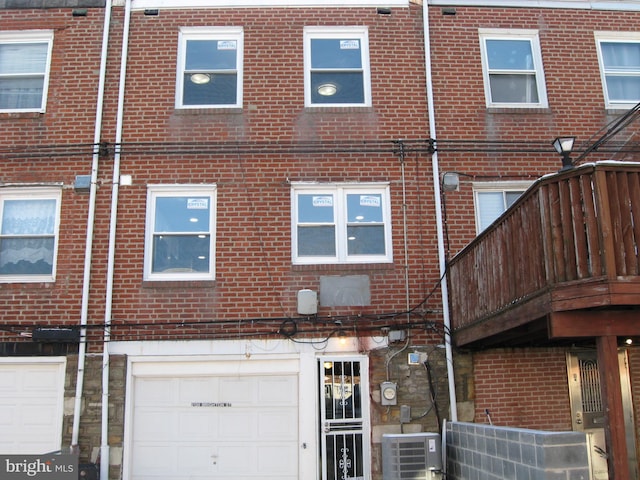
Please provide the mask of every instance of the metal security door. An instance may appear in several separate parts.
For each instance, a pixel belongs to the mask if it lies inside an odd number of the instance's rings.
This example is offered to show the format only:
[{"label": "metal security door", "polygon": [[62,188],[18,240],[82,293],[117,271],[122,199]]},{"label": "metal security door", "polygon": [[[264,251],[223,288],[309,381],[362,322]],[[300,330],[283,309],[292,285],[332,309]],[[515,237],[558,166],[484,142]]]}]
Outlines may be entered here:
[{"label": "metal security door", "polygon": [[[597,361],[597,355],[595,351],[584,351],[567,353],[567,361],[573,430],[584,431],[587,435],[590,452],[592,480],[609,480],[604,430],[605,417],[601,392],[599,367]],[[626,432],[627,446],[631,475],[632,479],[638,480],[638,474],[634,433],[634,423],[630,383],[626,352],[619,351],[619,367]]]},{"label": "metal security door", "polygon": [[366,357],[321,357],[319,361],[320,420],[321,476],[322,480],[362,480],[370,478],[369,418],[368,389],[368,375]]}]

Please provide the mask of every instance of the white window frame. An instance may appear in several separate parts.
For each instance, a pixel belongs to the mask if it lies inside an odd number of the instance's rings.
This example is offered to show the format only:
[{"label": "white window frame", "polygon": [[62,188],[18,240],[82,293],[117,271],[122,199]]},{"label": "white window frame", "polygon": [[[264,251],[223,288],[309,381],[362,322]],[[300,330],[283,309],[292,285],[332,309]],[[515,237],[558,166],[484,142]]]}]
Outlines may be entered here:
[{"label": "white window frame", "polygon": [[[292,205],[292,264],[352,264],[375,263],[393,263],[392,246],[392,236],[390,202],[390,188],[389,183],[292,183],[291,193]],[[335,244],[336,256],[298,256],[298,198],[300,194],[334,195],[336,205],[334,206]],[[382,212],[384,231],[385,253],[378,255],[348,255],[347,222],[347,194],[368,193],[381,195],[383,203]]]},{"label": "white window frame", "polygon": [[[487,108],[548,108],[548,103],[544,71],[538,33],[538,30],[484,29],[479,29],[480,45],[484,84],[486,102]],[[490,71],[489,66],[486,40],[525,40],[530,42],[533,66],[533,70],[498,70]],[[537,90],[538,102],[497,102],[493,101],[491,89],[490,78],[490,74],[502,74],[512,74],[535,75]]]},{"label": "white window frame", "polygon": [[607,75],[610,73],[620,75],[636,76],[640,78],[640,68],[636,71],[607,71],[604,64],[604,58],[602,52],[602,43],[640,43],[640,32],[610,32],[596,31],[594,34],[602,84],[605,103],[605,108],[614,109],[628,109],[634,106],[640,101],[640,97],[635,101],[630,102],[611,100],[607,82]]},{"label": "white window frame", "polygon": [[[60,240],[59,236],[60,232],[60,218],[62,195],[62,186],[53,187],[49,186],[37,187],[24,187],[12,187],[0,189],[0,237],[4,237],[2,230],[2,223],[4,216],[4,205],[6,200],[55,200],[56,204],[55,221],[53,234],[54,240],[52,267],[51,274],[4,274],[0,275],[0,283],[31,283],[54,282],[56,277],[58,245]],[[27,235],[32,238],[35,235]]]},{"label": "white window frame", "polygon": [[[244,44],[243,40],[244,36],[242,27],[181,27],[179,34],[177,68],[176,93],[175,105],[177,109],[203,109],[212,108],[219,109],[242,108],[243,104],[243,56]],[[236,95],[236,102],[231,104],[209,104],[187,105],[183,104],[184,76],[186,57],[186,45],[189,40],[208,40],[229,41],[236,42],[236,67],[235,71],[237,84]],[[204,73],[215,74],[213,70]]]},{"label": "white window frame", "polygon": [[[371,78],[368,33],[368,27],[362,26],[328,27],[312,26],[306,26],[303,31],[304,37],[304,69],[305,107],[370,107],[372,104],[371,93]],[[357,38],[360,42],[360,46],[362,66],[358,71],[362,71],[364,98],[362,103],[313,103],[311,92],[312,83],[311,78],[311,41],[314,39],[340,39],[347,38],[352,39]],[[334,69],[337,71],[349,71],[349,69]]]},{"label": "white window frame", "polygon": [[523,193],[532,185],[532,181],[500,181],[498,182],[473,182],[472,186],[474,198],[474,207],[476,226],[476,233],[479,234],[491,224],[489,224],[482,228],[480,211],[481,207],[479,196],[482,193],[503,193],[503,203],[504,209],[500,215],[507,209],[505,195],[509,192],[519,192]]},{"label": "white window frame", "polygon": [[[217,190],[216,185],[210,184],[205,185],[199,184],[178,184],[176,185],[148,185],[147,194],[147,210],[145,234],[144,280],[153,281],[172,281],[215,280],[216,215],[217,209]],[[208,233],[210,237],[209,252],[209,272],[178,271],[166,272],[153,272],[153,248],[154,244],[156,199],[162,197],[209,197],[209,229]],[[187,232],[192,236],[197,233]]]},{"label": "white window frame", "polygon": [[47,57],[45,69],[43,72],[37,74],[31,73],[4,75],[0,74],[0,78],[5,77],[43,77],[43,86],[40,106],[32,108],[0,108],[0,113],[9,112],[32,112],[45,113],[47,101],[50,73],[54,33],[52,30],[33,30],[31,31],[22,31],[0,32],[0,44],[12,44],[41,43],[47,45]]}]

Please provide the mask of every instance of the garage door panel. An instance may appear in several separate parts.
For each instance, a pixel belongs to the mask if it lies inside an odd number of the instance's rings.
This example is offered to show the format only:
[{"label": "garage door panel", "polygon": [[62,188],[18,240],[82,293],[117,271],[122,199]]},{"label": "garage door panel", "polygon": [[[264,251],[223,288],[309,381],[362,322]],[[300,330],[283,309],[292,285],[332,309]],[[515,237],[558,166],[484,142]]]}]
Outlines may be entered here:
[{"label": "garage door panel", "polygon": [[215,468],[214,464],[215,458],[214,452],[211,445],[196,445],[191,444],[182,446],[177,449],[178,454],[177,469],[177,473],[190,472],[196,475],[211,475]]},{"label": "garage door panel", "polygon": [[45,368],[41,368],[39,369],[31,369],[26,374],[21,376],[22,385],[25,391],[49,392],[57,385],[57,378],[51,375],[51,369]]},{"label": "garage door panel", "polygon": [[261,378],[258,382],[258,401],[262,404],[293,405],[297,402],[297,383],[290,378],[285,377],[281,378],[276,377],[274,378]]},{"label": "garage door panel", "polygon": [[178,456],[175,447],[171,445],[160,445],[156,443],[151,443],[147,444],[141,443],[136,447],[136,460],[133,471],[134,475],[167,475],[172,473],[176,468]]},{"label": "garage door panel", "polygon": [[288,459],[295,457],[297,454],[296,448],[288,444],[274,444],[269,446],[262,446],[258,451],[258,471],[262,471],[269,472],[274,475],[288,475],[295,476],[297,473],[297,464],[290,463]]},{"label": "garage door panel", "polygon": [[138,437],[140,441],[169,441],[173,438],[177,422],[173,420],[172,415],[165,410],[144,411],[137,408],[134,417],[134,428],[138,433]]},{"label": "garage door panel", "polygon": [[18,377],[17,372],[13,371],[6,370],[6,366],[5,369],[0,368],[0,393],[7,392],[11,391],[12,392],[18,391]]},{"label": "garage door panel", "polygon": [[0,403],[0,426],[6,426],[11,425],[17,420],[18,416],[18,407],[12,404]]},{"label": "garage door panel", "polygon": [[28,405],[23,405],[22,409],[22,420],[25,426],[34,425],[53,426],[57,421],[56,415],[57,409],[52,405],[43,405],[39,402],[35,404],[31,403]]},{"label": "garage door panel", "polygon": [[276,410],[261,412],[257,420],[258,435],[262,438],[268,438],[274,440],[295,440],[297,437],[297,411],[293,410],[282,410]]},{"label": "garage door panel", "polygon": [[[258,469],[255,462],[257,450],[256,445],[248,444],[237,444],[233,445],[226,445],[220,446],[217,450],[218,455],[217,462],[217,472],[223,474],[229,474],[235,472],[239,475],[254,474],[258,473]],[[263,472],[266,478],[268,478],[268,472]]]},{"label": "garage door panel", "polygon": [[212,434],[217,431],[219,421],[217,412],[190,411],[186,412],[183,411],[178,414],[178,430],[181,438],[190,438],[194,440],[201,439],[206,440],[210,439]]},{"label": "garage door panel", "polygon": [[156,407],[162,405],[176,405],[176,399],[177,383],[174,379],[158,378],[142,378],[136,384],[136,405],[141,407],[146,406]]},{"label": "garage door panel", "polygon": [[250,377],[246,378],[221,378],[219,388],[220,401],[234,404],[236,406],[242,406],[251,405],[256,402],[255,393],[255,381],[254,377]]},{"label": "garage door panel", "polygon": [[210,377],[194,377],[192,378],[182,378],[178,379],[177,394],[178,403],[188,405],[194,401],[209,401],[212,397],[217,396],[219,385],[218,379]]},{"label": "garage door panel", "polygon": [[219,430],[218,435],[224,438],[235,439],[250,439],[255,437],[255,427],[256,417],[255,413],[242,410],[239,411],[225,412],[220,415]]},{"label": "garage door panel", "polygon": [[37,358],[21,359],[15,358],[0,362],[0,451],[4,454],[41,454],[60,449],[61,444],[64,388],[65,358],[53,358],[41,359]]},{"label": "garage door panel", "polygon": [[[298,466],[298,407],[297,374],[271,375],[253,375],[241,376],[178,376],[174,378],[154,377],[134,377],[134,400],[131,463],[131,480],[179,480],[183,479],[222,480],[292,480],[297,478]],[[167,402],[166,389],[173,389],[171,402]],[[162,458],[160,468],[153,460]],[[153,403],[154,396],[162,401]]]}]

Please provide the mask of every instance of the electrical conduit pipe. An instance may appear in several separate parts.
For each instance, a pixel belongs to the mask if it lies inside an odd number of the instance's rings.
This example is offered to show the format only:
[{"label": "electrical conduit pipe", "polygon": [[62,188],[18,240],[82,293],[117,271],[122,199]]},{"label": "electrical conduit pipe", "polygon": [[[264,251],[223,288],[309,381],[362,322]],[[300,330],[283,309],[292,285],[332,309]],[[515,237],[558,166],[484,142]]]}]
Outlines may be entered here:
[{"label": "electrical conduit pipe", "polygon": [[109,423],[108,419],[109,409],[109,377],[110,367],[109,348],[113,294],[117,217],[119,194],[121,149],[123,125],[125,88],[129,36],[131,15],[131,0],[125,0],[125,16],[124,21],[117,109],[114,158],[109,235],[107,274],[107,283],[105,305],[102,374],[102,400],[101,423],[101,453],[100,478],[105,480],[109,479],[109,442],[108,431]]},{"label": "electrical conduit pipe", "polygon": [[[451,341],[451,329],[446,272],[446,253],[444,243],[444,236],[442,212],[438,158],[437,148],[432,155],[432,164],[435,204],[439,264],[441,276],[441,287],[443,315],[445,330],[445,351],[448,375],[451,421],[457,421],[457,405]],[[430,130],[429,134],[431,139],[436,140],[435,114],[434,110],[431,57],[430,52],[430,40],[428,0],[423,0],[423,18],[426,79],[429,125]]]}]

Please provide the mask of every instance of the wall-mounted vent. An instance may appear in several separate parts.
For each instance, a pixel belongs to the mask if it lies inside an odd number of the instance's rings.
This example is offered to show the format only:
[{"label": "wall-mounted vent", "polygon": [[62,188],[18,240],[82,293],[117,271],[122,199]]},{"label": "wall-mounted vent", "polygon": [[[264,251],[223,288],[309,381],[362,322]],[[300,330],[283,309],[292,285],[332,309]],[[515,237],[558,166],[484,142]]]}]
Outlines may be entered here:
[{"label": "wall-mounted vent", "polygon": [[416,433],[414,434],[384,434],[382,440],[383,480],[433,480],[442,478],[441,436],[436,433]]}]

